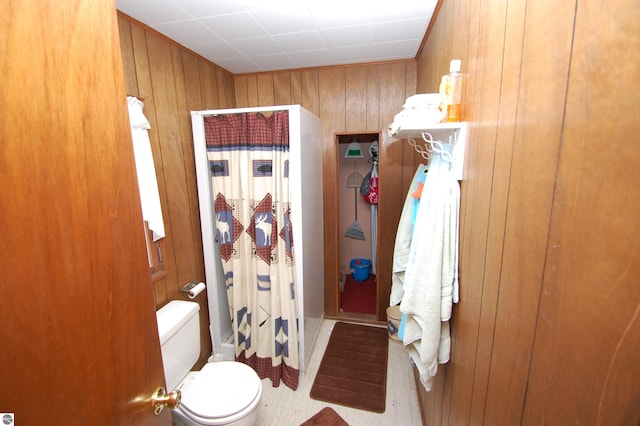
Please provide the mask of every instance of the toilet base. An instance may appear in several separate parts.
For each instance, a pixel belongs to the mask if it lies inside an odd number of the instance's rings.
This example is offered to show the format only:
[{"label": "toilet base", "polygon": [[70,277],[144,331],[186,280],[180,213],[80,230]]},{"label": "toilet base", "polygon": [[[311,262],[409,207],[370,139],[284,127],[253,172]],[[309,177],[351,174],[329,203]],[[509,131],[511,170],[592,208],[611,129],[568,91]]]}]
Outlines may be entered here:
[{"label": "toilet base", "polygon": [[[230,423],[217,423],[214,425],[236,426],[252,426],[256,425],[258,419],[258,415],[260,407],[258,405],[254,410],[245,417],[242,418]],[[190,419],[184,416],[183,414],[176,410],[172,410],[172,426],[204,426],[198,423],[195,423]],[[210,426],[214,424],[212,424],[207,426]]]}]

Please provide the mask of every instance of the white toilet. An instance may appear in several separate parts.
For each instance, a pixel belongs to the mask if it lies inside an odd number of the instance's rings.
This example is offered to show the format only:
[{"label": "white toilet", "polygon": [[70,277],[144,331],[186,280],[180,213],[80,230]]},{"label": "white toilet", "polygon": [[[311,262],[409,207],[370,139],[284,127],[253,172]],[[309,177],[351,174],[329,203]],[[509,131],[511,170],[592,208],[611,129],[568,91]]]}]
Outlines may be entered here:
[{"label": "white toilet", "polygon": [[166,384],[169,392],[176,389],[182,390],[182,397],[180,406],[172,411],[174,424],[184,424],[189,426],[210,425],[252,425],[256,422],[262,391],[262,383],[256,372],[246,364],[230,361],[209,362],[199,371],[190,371],[200,356],[200,331],[199,306],[196,302],[180,301],[172,301],[156,312]]}]

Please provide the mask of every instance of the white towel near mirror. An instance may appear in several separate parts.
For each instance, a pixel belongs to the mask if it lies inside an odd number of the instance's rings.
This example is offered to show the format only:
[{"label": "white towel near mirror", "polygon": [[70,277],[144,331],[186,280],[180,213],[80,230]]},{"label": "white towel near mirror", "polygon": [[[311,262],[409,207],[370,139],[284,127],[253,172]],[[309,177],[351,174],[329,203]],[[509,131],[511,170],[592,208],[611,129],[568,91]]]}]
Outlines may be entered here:
[{"label": "white towel near mirror", "polygon": [[148,222],[149,229],[153,231],[153,242],[157,241],[165,236],[165,231],[154,163],[148,132],[150,125],[143,112],[143,102],[135,97],[128,96],[127,100],[133,143],[134,152],[142,209],[143,219]]}]

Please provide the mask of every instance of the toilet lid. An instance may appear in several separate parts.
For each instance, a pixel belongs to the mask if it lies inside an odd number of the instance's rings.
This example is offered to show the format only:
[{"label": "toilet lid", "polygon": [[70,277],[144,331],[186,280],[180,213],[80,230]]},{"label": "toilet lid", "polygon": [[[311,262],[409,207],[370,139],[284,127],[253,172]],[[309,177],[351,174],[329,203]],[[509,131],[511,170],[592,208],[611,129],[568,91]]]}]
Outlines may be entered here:
[{"label": "toilet lid", "polygon": [[181,408],[199,417],[211,419],[231,416],[241,411],[247,407],[254,401],[258,394],[261,386],[261,382],[256,372],[248,365],[238,362],[230,361],[226,362],[214,362],[206,364],[191,383],[182,392]]}]

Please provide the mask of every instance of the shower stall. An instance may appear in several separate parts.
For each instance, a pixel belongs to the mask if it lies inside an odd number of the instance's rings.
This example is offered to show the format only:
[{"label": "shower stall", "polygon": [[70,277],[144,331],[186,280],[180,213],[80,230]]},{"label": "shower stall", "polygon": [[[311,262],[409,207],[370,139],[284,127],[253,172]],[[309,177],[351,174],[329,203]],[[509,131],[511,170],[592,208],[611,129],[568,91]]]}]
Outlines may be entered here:
[{"label": "shower stall", "polygon": [[322,182],[322,124],[320,119],[298,105],[195,111],[191,112],[204,260],[211,334],[214,353],[221,353],[226,360],[234,360],[235,350],[224,275],[220,258],[220,246],[217,240],[215,202],[216,191],[212,181],[213,173],[207,150],[205,131],[205,117],[236,114],[263,114],[268,115],[277,111],[287,111],[289,116],[289,173],[291,211],[295,215],[291,225],[293,235],[298,324],[299,371],[303,372],[313,346],[324,312],[324,264]]}]

